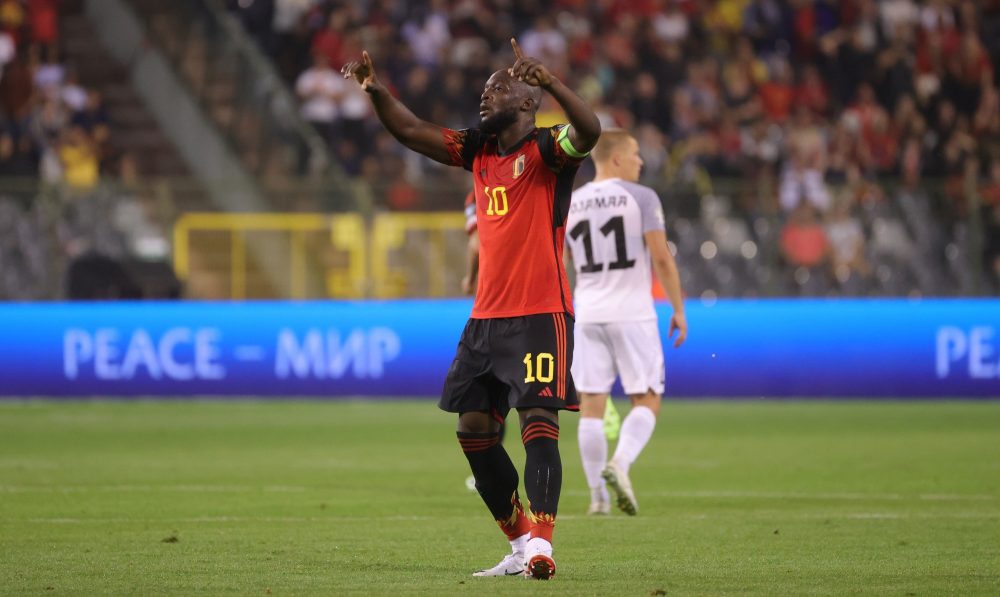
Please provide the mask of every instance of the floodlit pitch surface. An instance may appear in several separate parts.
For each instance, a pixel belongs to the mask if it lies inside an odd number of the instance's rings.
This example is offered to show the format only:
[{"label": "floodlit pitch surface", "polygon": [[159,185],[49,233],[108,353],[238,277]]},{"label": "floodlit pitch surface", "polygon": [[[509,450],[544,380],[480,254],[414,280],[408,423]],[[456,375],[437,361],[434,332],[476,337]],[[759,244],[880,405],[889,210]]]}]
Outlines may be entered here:
[{"label": "floodlit pitch surface", "polygon": [[[971,595],[1000,593],[1000,402],[668,402],[651,445],[632,471],[641,515],[589,518],[583,515],[588,503],[575,438],[576,414],[563,417],[561,446],[566,472],[556,537],[557,576],[547,584],[515,578],[476,579],[470,572],[496,562],[509,548],[477,496],[465,489],[466,465],[453,434],[454,421],[427,400],[349,402],[206,401],[0,403],[0,594],[328,594],[534,594],[599,595],[772,594]],[[506,441],[516,463],[524,462],[517,432]]]}]

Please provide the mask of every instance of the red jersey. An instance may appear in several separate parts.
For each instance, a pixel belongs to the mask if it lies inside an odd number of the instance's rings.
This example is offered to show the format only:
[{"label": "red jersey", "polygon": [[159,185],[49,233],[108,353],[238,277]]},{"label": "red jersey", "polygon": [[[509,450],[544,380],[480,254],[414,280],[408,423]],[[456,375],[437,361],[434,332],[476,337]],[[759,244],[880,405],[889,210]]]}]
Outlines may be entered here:
[{"label": "red jersey", "polygon": [[563,261],[565,223],[571,197],[573,179],[583,157],[572,157],[554,140],[566,125],[551,128],[537,128],[503,154],[498,149],[496,136],[483,134],[479,129],[442,130],[454,165],[464,167],[474,173],[475,213],[480,242],[478,286],[471,317],[477,319],[512,317],[546,313],[572,313],[572,300]]}]

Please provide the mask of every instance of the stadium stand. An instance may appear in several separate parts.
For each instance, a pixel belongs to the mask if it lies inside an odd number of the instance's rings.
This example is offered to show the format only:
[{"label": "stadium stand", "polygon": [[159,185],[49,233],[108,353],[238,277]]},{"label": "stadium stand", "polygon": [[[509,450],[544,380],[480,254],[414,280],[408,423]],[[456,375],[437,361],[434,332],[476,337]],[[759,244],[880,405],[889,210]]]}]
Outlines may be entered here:
[{"label": "stadium stand", "polygon": [[[643,182],[661,189],[675,220],[671,233],[680,248],[686,288],[696,294],[732,296],[767,294],[928,295],[997,291],[1000,272],[996,239],[998,200],[989,192],[1000,169],[1000,99],[996,83],[1000,60],[1000,2],[959,0],[800,0],[660,0],[599,2],[562,0],[550,4],[485,0],[357,3],[328,0],[229,0],[224,3],[275,61],[288,84],[300,86],[322,64],[334,72],[366,46],[397,93],[423,118],[458,128],[473,124],[482,80],[510,61],[507,39],[516,34],[527,52],[542,59],[598,107],[605,125],[632,128],[639,136],[646,165]],[[434,190],[464,182],[386,141],[355,87],[336,84],[331,76],[325,97],[303,98],[305,112],[323,102],[323,121],[318,128],[347,172],[375,182],[381,207],[392,209],[443,209],[458,204]],[[807,239],[814,256],[806,265],[773,243]],[[810,234],[799,234],[799,213],[814,223]],[[779,252],[779,270],[767,267],[769,250]],[[543,123],[560,120],[546,105],[539,117]]]},{"label": "stadium stand", "polygon": [[[124,72],[107,57],[83,13],[81,0],[2,2],[0,36],[0,174],[4,182],[0,188],[0,297],[26,300],[67,296],[64,274],[71,263],[85,255],[100,255],[109,260],[134,260],[143,269],[142,260],[162,261],[168,256],[167,224],[176,206],[161,204],[143,181],[145,177],[188,176],[186,168],[136,95]],[[193,191],[182,196],[196,200],[200,195]]]},{"label": "stadium stand", "polygon": [[[274,211],[361,213],[367,220],[383,212],[456,211],[470,183],[462,171],[438,166],[401,149],[377,124],[363,95],[335,75],[342,63],[365,47],[372,52],[381,74],[420,116],[455,128],[474,124],[482,81],[510,61],[508,38],[517,35],[526,51],[541,57],[596,106],[604,124],[634,130],[646,165],[642,182],[658,189],[668,209],[670,235],[689,295],[705,298],[738,296],[937,296],[1000,293],[1000,0],[709,0],[558,0],[552,3],[437,0],[356,2],[323,0],[134,0],[125,4],[146,28],[146,44],[157,47]],[[161,258],[170,252],[169,232],[179,213],[216,208],[201,185],[190,182],[190,156],[168,135],[124,67],[107,56],[91,6],[113,4],[80,0],[3,0],[0,21],[0,200],[9,234],[0,243],[4,282],[0,296],[18,298],[60,297],[66,264],[97,241],[115,256]],[[231,262],[231,241],[226,237],[191,249],[190,265]],[[304,80],[321,65],[325,95],[306,97]],[[329,262],[327,241],[308,239],[305,252]],[[400,292],[419,294],[421,269],[414,266]],[[406,233],[413,246],[402,261],[420,262],[420,234]],[[547,103],[538,117],[542,125],[558,122],[562,116]],[[207,296],[221,297],[231,282],[216,280]],[[246,267],[271,270],[252,254]],[[92,208],[113,218],[87,216]]]}]

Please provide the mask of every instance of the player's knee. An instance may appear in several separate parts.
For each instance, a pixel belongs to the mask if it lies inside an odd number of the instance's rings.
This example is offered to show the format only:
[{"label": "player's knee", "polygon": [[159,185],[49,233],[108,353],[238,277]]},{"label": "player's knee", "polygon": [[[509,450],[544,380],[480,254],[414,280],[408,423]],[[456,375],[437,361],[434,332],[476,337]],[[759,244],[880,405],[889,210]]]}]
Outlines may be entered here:
[{"label": "player's knee", "polygon": [[492,419],[486,411],[468,411],[460,414],[458,418],[457,431],[463,433],[492,433],[498,431],[499,424]]},{"label": "player's knee", "polygon": [[541,417],[549,420],[555,423],[558,423],[558,411],[537,407],[521,409],[518,410],[520,424],[523,430],[529,418]]},{"label": "player's knee", "polygon": [[580,416],[587,418],[603,418],[605,412],[608,396],[603,394],[596,394],[580,393]]},{"label": "player's knee", "polygon": [[658,416],[662,399],[660,394],[650,389],[644,394],[631,395],[630,397],[633,407],[642,406],[651,410],[653,414]]}]

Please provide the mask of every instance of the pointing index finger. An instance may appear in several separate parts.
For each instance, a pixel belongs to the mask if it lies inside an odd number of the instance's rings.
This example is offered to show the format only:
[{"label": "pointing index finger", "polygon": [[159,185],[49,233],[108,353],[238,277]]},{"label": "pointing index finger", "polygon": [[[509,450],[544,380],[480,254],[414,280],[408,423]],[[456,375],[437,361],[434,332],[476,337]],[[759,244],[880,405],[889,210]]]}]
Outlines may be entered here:
[{"label": "pointing index finger", "polygon": [[514,55],[516,60],[523,59],[523,54],[515,38],[511,38],[511,43]]}]

